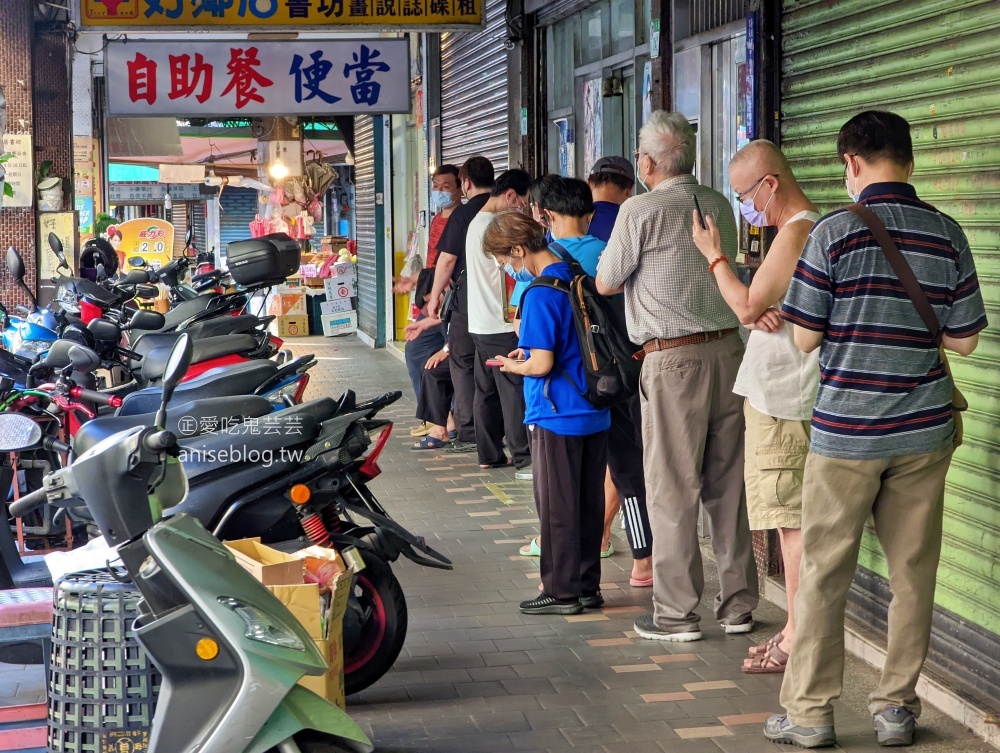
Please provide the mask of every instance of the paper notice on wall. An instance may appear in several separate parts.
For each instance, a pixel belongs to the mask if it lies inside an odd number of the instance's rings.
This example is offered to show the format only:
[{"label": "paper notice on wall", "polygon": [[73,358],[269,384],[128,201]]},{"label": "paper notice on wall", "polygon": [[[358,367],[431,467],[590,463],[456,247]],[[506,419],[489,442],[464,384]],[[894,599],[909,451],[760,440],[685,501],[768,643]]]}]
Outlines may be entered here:
[{"label": "paper notice on wall", "polygon": [[3,134],[3,155],[11,155],[7,162],[0,165],[4,170],[3,180],[14,188],[14,196],[2,196],[2,207],[31,207],[33,195],[32,146],[32,138],[30,134]]}]

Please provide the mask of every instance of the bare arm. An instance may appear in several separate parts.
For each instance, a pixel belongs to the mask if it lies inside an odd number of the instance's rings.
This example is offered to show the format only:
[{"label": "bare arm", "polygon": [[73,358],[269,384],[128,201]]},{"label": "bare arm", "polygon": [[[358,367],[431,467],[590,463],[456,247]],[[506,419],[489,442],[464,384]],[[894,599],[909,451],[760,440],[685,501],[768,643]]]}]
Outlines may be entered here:
[{"label": "bare arm", "polygon": [[793,325],[793,339],[794,343],[799,349],[805,353],[810,353],[819,348],[822,342],[824,333],[817,331],[808,329],[797,325]]},{"label": "bare arm", "polygon": [[[756,272],[749,288],[741,282],[729,264],[716,264],[713,272],[724,299],[745,327],[757,321],[766,310],[777,303],[786,292],[807,237],[812,223],[796,222],[785,226],[779,232],[760,267]],[[692,236],[699,249],[709,262],[724,255],[718,229],[712,217],[706,216],[707,229],[702,229],[696,218],[693,224]]]},{"label": "bare arm", "polygon": [[618,294],[624,292],[624,284],[616,288],[612,288],[606,285],[603,280],[600,272],[599,271],[595,279],[595,280],[598,293],[604,296],[609,296]]},{"label": "bare arm", "polygon": [[453,272],[457,262],[457,256],[442,252],[438,256],[435,271],[433,287],[427,305],[427,312],[429,317],[433,319],[439,319],[441,300],[444,291],[452,277]]},{"label": "bare arm", "polygon": [[[510,357],[496,356],[502,362],[501,371],[517,374],[524,376],[543,377],[550,373],[554,365],[554,355],[552,351],[542,350],[533,348],[528,359],[520,363]],[[516,355],[517,351],[511,354]]]},{"label": "bare arm", "polygon": [[976,349],[979,339],[979,332],[971,336],[963,338],[955,338],[945,334],[942,337],[942,344],[944,348],[964,356],[968,356]]}]

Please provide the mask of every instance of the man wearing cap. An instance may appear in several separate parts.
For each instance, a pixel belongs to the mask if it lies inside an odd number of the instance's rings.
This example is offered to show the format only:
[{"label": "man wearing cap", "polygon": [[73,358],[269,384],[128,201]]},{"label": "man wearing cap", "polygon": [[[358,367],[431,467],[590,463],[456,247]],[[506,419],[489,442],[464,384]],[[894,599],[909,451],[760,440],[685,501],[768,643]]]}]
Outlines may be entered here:
[{"label": "man wearing cap", "polygon": [[588,234],[605,242],[609,240],[617,218],[620,206],[627,199],[632,196],[635,182],[634,168],[629,160],[619,156],[601,157],[596,161],[587,180],[593,194],[594,213],[590,223]]}]

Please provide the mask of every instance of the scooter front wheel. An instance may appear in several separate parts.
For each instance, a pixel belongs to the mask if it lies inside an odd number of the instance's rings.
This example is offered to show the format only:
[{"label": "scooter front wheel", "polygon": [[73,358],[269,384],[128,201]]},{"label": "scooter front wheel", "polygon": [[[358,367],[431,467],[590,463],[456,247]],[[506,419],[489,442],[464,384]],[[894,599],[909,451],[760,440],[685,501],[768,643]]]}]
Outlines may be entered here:
[{"label": "scooter front wheel", "polygon": [[337,739],[323,733],[308,730],[299,733],[272,749],[267,753],[353,753],[352,749],[346,747]]}]

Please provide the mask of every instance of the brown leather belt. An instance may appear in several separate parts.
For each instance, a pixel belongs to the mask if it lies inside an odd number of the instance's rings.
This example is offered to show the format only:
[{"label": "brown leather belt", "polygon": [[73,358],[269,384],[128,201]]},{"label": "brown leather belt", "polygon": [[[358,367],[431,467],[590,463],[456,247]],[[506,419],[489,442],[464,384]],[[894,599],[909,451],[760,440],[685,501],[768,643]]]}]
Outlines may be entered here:
[{"label": "brown leather belt", "polygon": [[634,355],[635,360],[643,360],[647,354],[690,345],[701,344],[721,339],[738,332],[738,328],[729,328],[723,330],[695,333],[675,338],[667,339],[655,338],[644,343],[641,350]]}]

